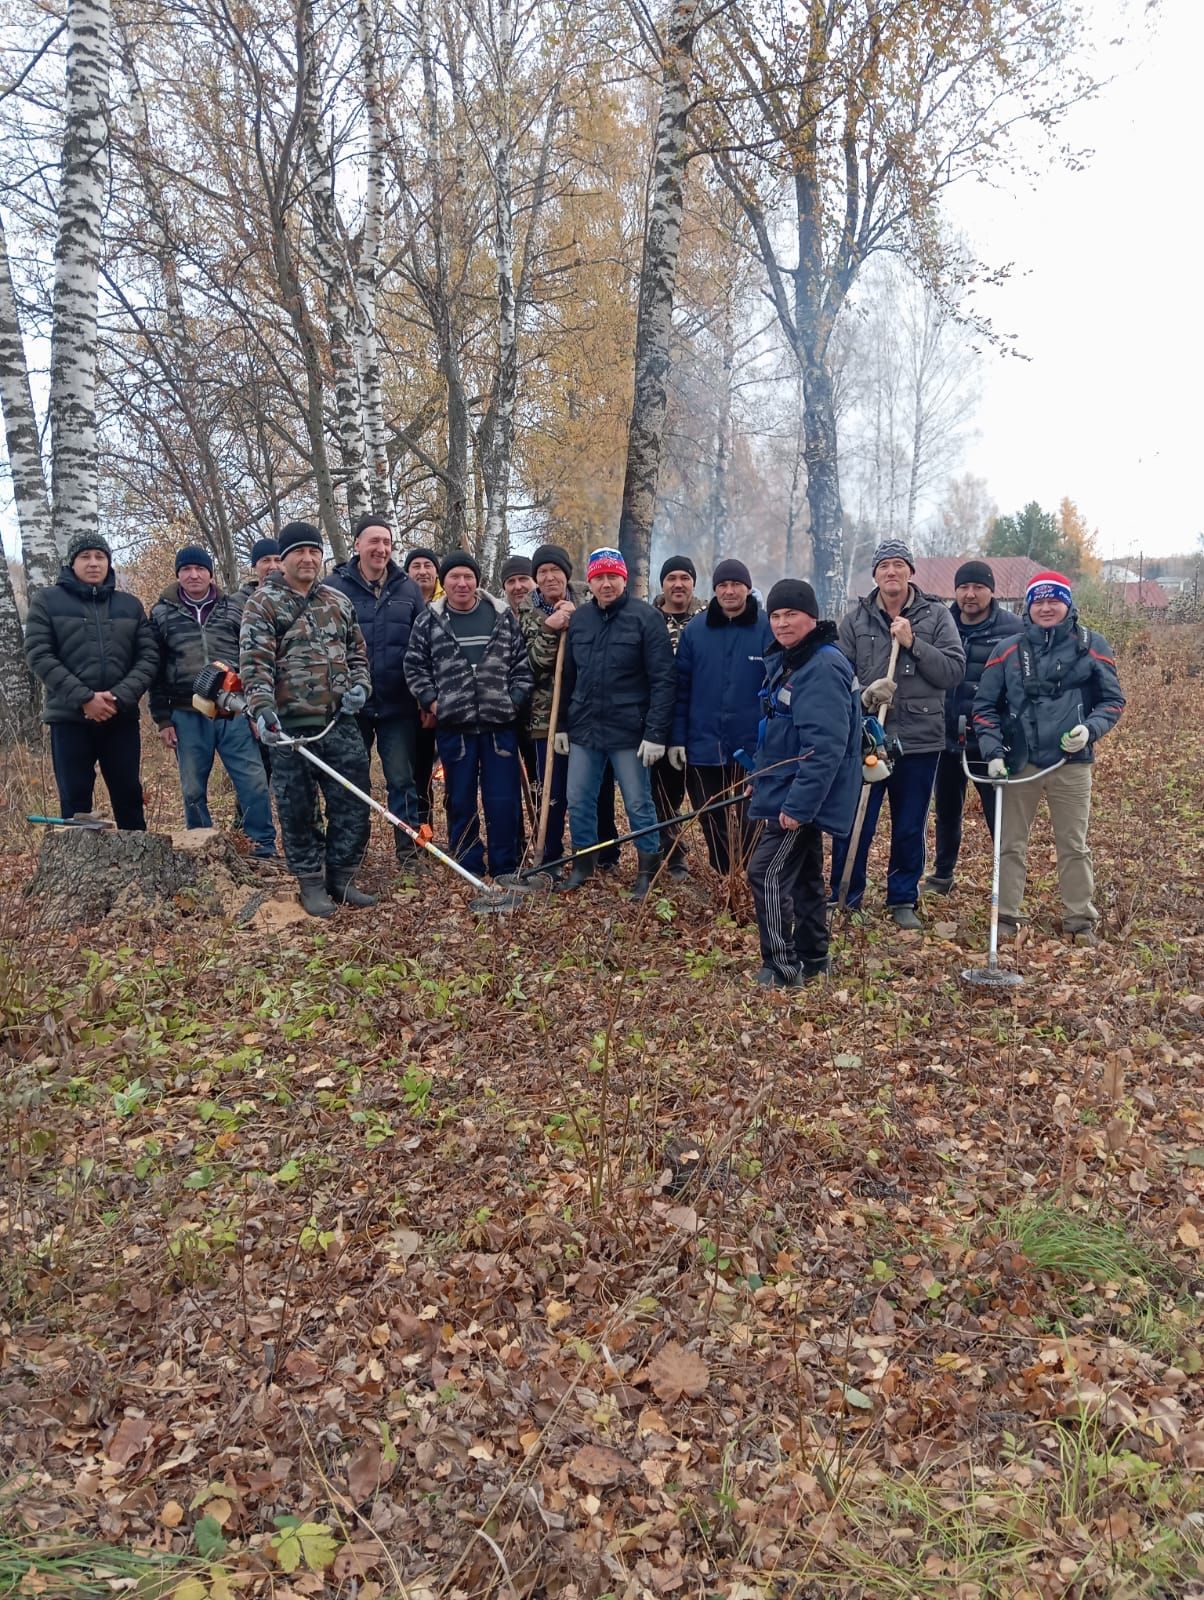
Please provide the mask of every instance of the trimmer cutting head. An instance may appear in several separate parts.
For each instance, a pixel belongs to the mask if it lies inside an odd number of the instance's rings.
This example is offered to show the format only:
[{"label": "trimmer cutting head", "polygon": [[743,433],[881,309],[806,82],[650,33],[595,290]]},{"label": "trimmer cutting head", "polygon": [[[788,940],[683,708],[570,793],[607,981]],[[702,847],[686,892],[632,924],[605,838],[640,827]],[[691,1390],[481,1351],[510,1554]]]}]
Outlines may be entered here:
[{"label": "trimmer cutting head", "polygon": [[959,974],[961,981],[972,987],[1000,991],[1013,990],[1023,985],[1023,979],[1020,975],[997,966],[988,966],[980,968],[963,969]]}]

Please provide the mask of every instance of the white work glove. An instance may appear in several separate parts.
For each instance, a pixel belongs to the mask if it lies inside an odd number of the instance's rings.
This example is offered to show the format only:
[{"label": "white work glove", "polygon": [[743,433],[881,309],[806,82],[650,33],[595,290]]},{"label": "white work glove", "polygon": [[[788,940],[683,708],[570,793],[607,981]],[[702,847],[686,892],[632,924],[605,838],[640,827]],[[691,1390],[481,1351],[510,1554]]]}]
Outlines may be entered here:
[{"label": "white work glove", "polygon": [[256,719],[255,726],[260,742],[266,744],[278,743],[283,733],[283,728],[275,708],[262,712]]},{"label": "white work glove", "polygon": [[554,735],[553,742],[553,750],[556,755],[568,756],[570,752],[570,738],[567,732],[558,732]]},{"label": "white work glove", "polygon": [[665,756],[666,749],[665,745],[643,740],[638,747],[637,756],[645,768],[651,768]]},{"label": "white work glove", "polygon": [[1006,780],[1009,774],[1005,759],[997,757],[992,759],[988,764],[987,771],[988,778],[992,780]]},{"label": "white work glove", "polygon": [[1062,735],[1060,742],[1061,749],[1068,755],[1078,753],[1086,747],[1090,738],[1089,728],[1082,724],[1078,724]]},{"label": "white work glove", "polygon": [[896,693],[897,686],[893,680],[884,677],[872,681],[863,691],[861,697],[863,708],[872,713],[877,709],[891,706]]},{"label": "white work glove", "polygon": [[687,764],[686,751],[684,746],[671,746],[668,750],[668,757],[670,765],[677,771],[684,771]]}]

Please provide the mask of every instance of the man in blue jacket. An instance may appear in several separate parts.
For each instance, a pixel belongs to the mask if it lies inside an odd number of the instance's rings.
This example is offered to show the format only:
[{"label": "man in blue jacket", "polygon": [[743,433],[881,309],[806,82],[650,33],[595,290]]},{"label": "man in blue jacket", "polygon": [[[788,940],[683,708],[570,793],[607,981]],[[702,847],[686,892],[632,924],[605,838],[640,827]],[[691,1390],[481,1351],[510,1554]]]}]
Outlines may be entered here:
[{"label": "man in blue jacket", "polygon": [[[416,830],[420,823],[419,801],[415,778],[418,707],[405,681],[404,662],[414,624],[426,609],[418,586],[392,558],[392,539],[389,527],[378,515],[363,516],[354,527],[353,558],[335,569],[325,583],[348,596],[364,637],[373,689],[357,720],[368,754],[376,745],[385,779],[389,810]],[[394,841],[399,866],[405,871],[414,868],[420,854],[410,838],[395,828]]]},{"label": "man in blue jacket", "polygon": [[[773,644],[773,630],[753,594],[749,569],[737,559],[719,561],[712,576],[713,597],[705,611],[691,620],[683,630],[677,652],[677,697],[669,761],[685,766],[691,806],[698,809],[743,784],[744,770],[735,759],[735,751],[756,748],[765,653]],[[752,840],[746,805],[736,807],[707,814],[701,819],[710,862],[715,871],[726,877],[732,864],[728,838],[738,838],[742,867]]]},{"label": "man in blue jacket", "polygon": [[761,730],[752,782],[751,817],[765,823],[747,870],[756,910],[763,965],[755,980],[762,986],[796,988],[829,972],[823,832],[844,836],[851,830],[860,789],[862,715],[852,667],[837,643],[837,625],[821,620],[811,584],[786,578],[773,585],[765,605],[776,644],[768,650]]},{"label": "man in blue jacket", "polygon": [[[1079,945],[1097,945],[1092,859],[1087,841],[1095,744],[1116,726],[1125,704],[1111,648],[1103,636],[1079,623],[1069,580],[1058,572],[1038,573],[1027,586],[1024,629],[1017,638],[1006,640],[985,667],[973,705],[974,726],[990,778],[1030,777],[1065,760],[1045,777],[1003,791],[999,907],[999,937],[1016,937],[1025,888],[1028,838],[1042,794],[1047,798],[1055,841],[1064,930]],[[1011,718],[1010,751],[1004,745],[1004,715]]]},{"label": "man in blue jacket", "polygon": [[[967,761],[985,767],[973,729],[972,712],[974,698],[987,661],[996,653],[1000,643],[1018,634],[1024,626],[1019,616],[1000,607],[994,597],[995,579],[990,565],[981,559],[963,562],[954,575],[955,600],[950,609],[966,655],[966,673],[960,686],[947,692],[945,703],[945,749],[939,757],[934,792],[936,851],[933,870],[921,884],[921,893],[947,895],[952,889],[961,845],[967,780],[962,760],[963,739]],[[985,780],[975,782],[989,832],[993,833],[995,809],[994,790]]]},{"label": "man in blue jacket", "polygon": [[[609,760],[619,785],[631,830],[655,827],[657,820],[649,772],[665,754],[670,739],[675,693],[674,654],[666,627],[652,606],[627,594],[627,566],[619,550],[605,548],[590,553],[586,576],[593,602],[576,608],[567,630],[561,704],[567,704],[567,730],[555,733],[554,753],[568,755],[567,797],[573,848],[578,852],[597,844],[597,798]],[[645,898],[661,862],[659,833],[651,831],[637,843],[637,874],[631,897]],[[556,887],[568,890],[579,888],[593,873],[594,855],[574,861],[570,876]]]}]

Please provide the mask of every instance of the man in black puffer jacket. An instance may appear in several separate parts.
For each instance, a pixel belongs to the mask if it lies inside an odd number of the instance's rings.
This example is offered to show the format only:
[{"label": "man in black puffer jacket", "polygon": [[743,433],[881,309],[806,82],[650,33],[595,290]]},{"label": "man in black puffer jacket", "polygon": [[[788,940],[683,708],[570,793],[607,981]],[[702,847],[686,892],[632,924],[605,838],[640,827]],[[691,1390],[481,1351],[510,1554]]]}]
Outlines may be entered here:
[{"label": "man in black puffer jacket", "polygon": [[258,859],[275,859],[277,852],[268,781],[248,718],[209,718],[192,707],[193,683],[203,667],[218,660],[237,668],[244,596],[224,594],[214,583],[212,556],[201,545],[184,546],[175,557],[176,581],[166,587],[150,614],[160,654],[159,672],[150,694],[150,709],[163,743],[177,754],[187,829],[212,828],[207,789],[215,758],[220,757],[235,789],[243,827]]},{"label": "man in black puffer jacket", "polygon": [[[345,594],[351,602],[364,637],[372,681],[372,693],[357,720],[368,752],[376,745],[386,782],[389,810],[416,830],[420,826],[419,798],[415,778],[419,709],[405,681],[405,658],[414,625],[426,610],[420,589],[392,558],[392,537],[388,525],[376,515],[361,517],[354,530],[354,557],[336,568],[325,583]],[[398,864],[406,871],[416,866],[419,852],[411,839],[399,830],[393,830]]]},{"label": "man in black puffer jacket", "polygon": [[80,536],[71,542],[57,584],[32,593],[25,630],[27,664],[47,689],[43,720],[50,726],[52,757],[63,817],[91,812],[97,764],[107,786],[116,824],[124,830],[146,829],[140,771],[139,702],[152,683],[158,664],[158,651],[149,622],[137,597],[117,591],[109,546],[99,535]]},{"label": "man in black puffer jacket", "polygon": [[[652,607],[626,594],[627,566],[619,551],[601,548],[590,555],[586,578],[594,601],[575,610],[568,628],[561,700],[568,704],[567,731],[555,734],[555,752],[569,755],[567,794],[573,848],[578,853],[597,844],[597,799],[608,759],[619,784],[630,829],[654,828],[658,821],[651,791],[650,770],[667,752],[676,695],[676,673],[673,649],[664,623]],[[639,841],[633,898],[644,899],[660,864],[660,838],[652,831]],[[594,856],[575,861],[570,877],[557,887],[576,889],[593,874]]]},{"label": "man in black puffer jacket", "polygon": [[[996,653],[999,644],[1019,633],[1024,626],[1018,615],[1001,608],[994,597],[995,579],[990,565],[981,559],[964,562],[955,573],[955,601],[949,609],[966,653],[966,671],[961,685],[945,694],[946,749],[939,757],[934,794],[936,850],[933,870],[922,883],[922,894],[948,894],[952,889],[961,845],[967,781],[962,761],[963,739],[967,761],[985,767],[973,729],[972,716],[973,701],[987,661]],[[989,832],[993,833],[995,809],[994,791],[985,780],[975,782]]]},{"label": "man in black puffer jacket", "polygon": [[[1076,944],[1093,947],[1098,943],[1092,860],[1088,840],[1094,746],[1117,725],[1125,704],[1111,647],[1103,636],[1079,623],[1069,579],[1057,572],[1043,572],[1029,581],[1022,634],[1004,641],[983,672],[973,708],[975,732],[991,778],[1021,777],[1034,780],[1003,791],[999,901],[999,937],[1016,937],[1025,889],[1028,837],[1043,793],[1047,799],[1055,841],[1064,930]],[[1005,746],[1004,717],[1011,718],[1010,747]]]}]

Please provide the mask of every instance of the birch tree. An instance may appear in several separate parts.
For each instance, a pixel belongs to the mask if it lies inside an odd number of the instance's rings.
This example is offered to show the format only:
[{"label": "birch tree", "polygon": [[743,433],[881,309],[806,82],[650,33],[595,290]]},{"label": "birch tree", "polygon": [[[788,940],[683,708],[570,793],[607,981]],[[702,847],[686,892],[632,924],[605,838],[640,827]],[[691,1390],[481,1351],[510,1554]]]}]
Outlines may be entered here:
[{"label": "birch tree", "polygon": [[99,530],[96,423],[97,322],[103,209],[107,161],[111,20],[110,0],[68,0],[65,106],[52,315],[50,410],[53,514],[55,543],[63,551],[77,535],[95,536]]},{"label": "birch tree", "polygon": [[639,286],[634,389],[618,544],[627,564],[631,593],[642,597],[648,594],[651,543],[666,413],[670,340],[682,218],[691,60],[698,24],[699,0],[674,0],[661,53],[662,91],[655,138],[652,173]]},{"label": "birch tree", "polygon": [[388,433],[385,421],[377,313],[377,293],[384,214],[384,155],[386,134],[379,43],[379,21],[374,0],[356,0],[356,18],[360,79],[364,102],[367,132],[364,218],[355,273],[355,338],[371,511],[386,518],[390,529],[397,529],[397,514],[388,455]]},{"label": "birch tree", "polygon": [[[23,336],[13,284],[6,233],[0,217],[0,406],[3,412],[7,452],[27,579],[31,587],[46,586],[56,581],[62,553],[55,539],[42,458],[37,419],[31,390]],[[0,596],[0,610],[6,605]]]}]

